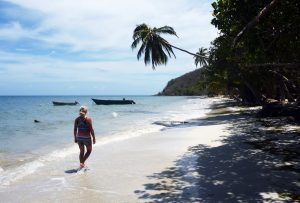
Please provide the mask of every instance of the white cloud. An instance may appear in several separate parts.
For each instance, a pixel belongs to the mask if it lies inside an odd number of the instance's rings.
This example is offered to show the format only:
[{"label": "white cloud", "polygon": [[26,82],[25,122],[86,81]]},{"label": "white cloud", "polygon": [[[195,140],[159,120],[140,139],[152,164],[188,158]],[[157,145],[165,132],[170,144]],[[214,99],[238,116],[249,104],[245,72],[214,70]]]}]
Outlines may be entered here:
[{"label": "white cloud", "polygon": [[10,83],[14,81],[49,82],[62,82],[66,81],[71,82],[109,82],[114,80],[132,82],[132,79],[136,78],[138,81],[142,77],[148,77],[147,74],[152,74],[155,79],[155,74],[160,77],[164,73],[166,77],[176,74],[180,75],[187,70],[182,68],[183,64],[174,62],[169,65],[173,68],[166,69],[162,67],[160,72],[154,71],[149,67],[145,67],[142,63],[134,60],[110,61],[72,61],[52,58],[48,56],[36,56],[21,54],[17,54],[2,52],[0,50],[0,61],[7,62],[1,65],[2,70],[1,73],[2,76],[1,83]]},{"label": "white cloud", "polygon": [[[185,63],[180,63],[173,61],[169,62],[169,67],[160,67],[160,71],[154,71],[149,67],[145,67],[142,63],[135,60],[113,61],[71,61],[51,58],[47,56],[33,56],[21,54],[15,54],[0,52],[0,61],[13,61],[11,62],[1,64],[0,72],[1,74],[0,91],[0,95],[7,94],[107,94],[154,94],[162,90],[169,80],[173,78],[181,75],[186,72]],[[71,91],[67,86],[75,87]],[[89,88],[95,86],[102,88]],[[13,60],[17,59],[16,64]]]},{"label": "white cloud", "polygon": [[[9,40],[21,40],[25,38],[35,39],[42,43],[44,54],[37,54],[39,46],[36,51],[31,47],[14,47],[15,53],[0,51],[1,74],[3,78],[0,83],[0,87],[4,85],[16,84],[23,81],[39,83],[43,89],[42,83],[51,83],[68,82],[69,86],[77,87],[77,82],[93,83],[93,87],[104,87],[103,83],[107,84],[122,84],[124,88],[129,87],[136,87],[135,93],[152,92],[153,94],[163,89],[168,80],[195,69],[193,62],[193,57],[175,50],[177,59],[170,59],[167,66],[157,67],[158,71],[153,71],[150,66],[145,67],[142,60],[136,61],[136,50],[132,52],[130,46],[132,42],[132,32],[136,25],[142,23],[158,27],[166,25],[172,26],[180,37],[167,37],[170,43],[195,53],[201,46],[208,47],[210,42],[217,36],[217,32],[210,23],[212,9],[210,5],[212,1],[178,0],[87,0],[55,0],[51,1],[33,0],[9,0],[13,3],[37,13],[41,22],[37,23],[31,27],[15,22],[9,23],[4,27],[0,28],[0,37]],[[68,59],[64,57],[62,52],[67,53]],[[118,90],[114,90],[117,95]]]},{"label": "white cloud", "polygon": [[8,24],[7,25],[0,29],[0,37],[1,39],[5,39],[16,40],[24,36],[28,36],[30,35],[30,31],[23,29],[19,22],[13,22]]},{"label": "white cloud", "polygon": [[[152,26],[159,26],[168,25],[174,27],[181,39],[173,38],[169,40],[175,44],[179,44],[188,49],[197,50],[198,47],[204,46],[208,46],[210,41],[216,36],[215,29],[210,24],[212,7],[207,1],[200,1],[196,3],[190,0],[128,0],[124,1],[120,0],[90,0],[86,1],[78,0],[58,0],[54,1],[20,0],[12,0],[10,1],[28,9],[35,10],[45,15],[42,24],[37,28],[35,28],[36,37],[50,44],[67,44],[71,46],[74,51],[82,51],[121,48],[125,49],[130,47],[132,32],[136,25],[145,22]],[[43,35],[48,31],[55,31],[48,35]]]}]

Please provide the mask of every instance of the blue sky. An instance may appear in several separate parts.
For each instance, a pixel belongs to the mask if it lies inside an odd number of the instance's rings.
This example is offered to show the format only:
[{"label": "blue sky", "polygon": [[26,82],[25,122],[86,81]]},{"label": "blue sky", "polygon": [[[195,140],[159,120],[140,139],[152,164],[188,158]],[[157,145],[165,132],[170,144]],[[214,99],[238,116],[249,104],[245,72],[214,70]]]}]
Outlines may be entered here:
[{"label": "blue sky", "polygon": [[201,47],[209,47],[210,42],[217,36],[217,31],[210,23],[212,16],[211,1],[205,0],[100,0],[55,0],[51,1],[37,0],[14,0],[0,1],[0,95],[124,95],[128,94],[135,95],[150,95],[155,94],[162,90],[169,80],[195,69],[193,57],[189,55],[175,51],[177,58],[169,60],[167,66],[159,66],[154,72],[150,66],[145,66],[143,62],[136,59],[136,50],[131,50],[130,46],[132,42],[132,32],[136,25],[143,23],[157,27],[168,25],[174,28],[180,38],[166,37],[171,44],[195,52]]}]

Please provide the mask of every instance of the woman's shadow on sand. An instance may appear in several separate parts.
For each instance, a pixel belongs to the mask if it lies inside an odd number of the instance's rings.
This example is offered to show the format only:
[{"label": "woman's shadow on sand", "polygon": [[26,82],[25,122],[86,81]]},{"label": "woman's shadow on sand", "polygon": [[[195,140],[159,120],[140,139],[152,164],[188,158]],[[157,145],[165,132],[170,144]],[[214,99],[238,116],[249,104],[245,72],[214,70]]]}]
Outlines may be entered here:
[{"label": "woman's shadow on sand", "polygon": [[77,169],[73,169],[65,170],[64,172],[68,174],[77,173],[79,171],[78,167]]},{"label": "woman's shadow on sand", "polygon": [[70,169],[64,171],[65,173],[70,174],[82,172],[84,173],[90,170],[89,168],[85,167],[81,169],[80,168]]}]

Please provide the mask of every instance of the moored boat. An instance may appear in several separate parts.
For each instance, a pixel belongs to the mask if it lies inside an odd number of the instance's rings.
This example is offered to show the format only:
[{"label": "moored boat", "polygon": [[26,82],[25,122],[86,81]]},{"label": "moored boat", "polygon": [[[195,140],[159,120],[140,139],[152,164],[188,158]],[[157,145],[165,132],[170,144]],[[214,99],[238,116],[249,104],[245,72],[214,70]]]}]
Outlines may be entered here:
[{"label": "moored boat", "polygon": [[77,101],[73,102],[62,102],[52,101],[53,105],[58,106],[71,105],[75,105],[79,104]]},{"label": "moored boat", "polygon": [[124,98],[121,100],[108,100],[98,99],[94,99],[92,98],[93,101],[98,105],[123,105],[130,104],[134,104],[136,103],[132,100],[127,100]]}]

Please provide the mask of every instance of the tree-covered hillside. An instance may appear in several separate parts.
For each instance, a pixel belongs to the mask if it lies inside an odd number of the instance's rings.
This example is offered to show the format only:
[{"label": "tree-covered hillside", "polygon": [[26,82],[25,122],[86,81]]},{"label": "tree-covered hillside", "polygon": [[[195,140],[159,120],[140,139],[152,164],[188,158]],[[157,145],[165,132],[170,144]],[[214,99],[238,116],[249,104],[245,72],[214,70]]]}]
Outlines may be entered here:
[{"label": "tree-covered hillside", "polygon": [[208,94],[206,90],[202,88],[199,88],[199,81],[203,81],[203,69],[197,69],[193,71],[185,74],[177,78],[170,80],[164,89],[157,95],[164,96],[188,96],[203,95]]}]

